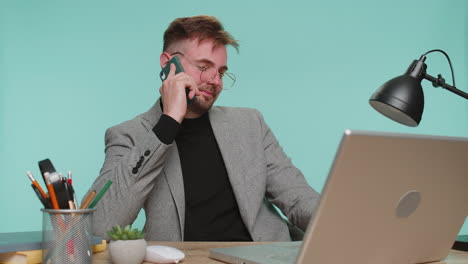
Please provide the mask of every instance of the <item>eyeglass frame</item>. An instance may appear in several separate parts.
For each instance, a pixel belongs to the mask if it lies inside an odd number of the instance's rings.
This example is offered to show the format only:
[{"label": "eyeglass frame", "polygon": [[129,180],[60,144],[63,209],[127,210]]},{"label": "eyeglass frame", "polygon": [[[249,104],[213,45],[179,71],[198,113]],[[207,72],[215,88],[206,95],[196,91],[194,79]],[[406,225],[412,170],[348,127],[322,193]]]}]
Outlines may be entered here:
[{"label": "eyeglass frame", "polygon": [[236,77],[233,73],[229,72],[225,72],[221,73],[213,66],[203,66],[199,65],[192,60],[189,56],[184,54],[184,53],[177,51],[170,54],[172,56],[176,55],[180,55],[185,58],[188,62],[197,68],[200,72],[200,80],[202,80],[202,76],[204,72],[207,72],[211,68],[215,69],[216,74],[212,75],[214,76],[207,82],[210,82],[216,78],[219,74],[219,76],[222,81],[225,76],[229,77],[232,81],[232,84],[227,88],[224,87],[224,82],[223,85],[223,89],[227,90],[228,89],[233,87],[236,81]]}]

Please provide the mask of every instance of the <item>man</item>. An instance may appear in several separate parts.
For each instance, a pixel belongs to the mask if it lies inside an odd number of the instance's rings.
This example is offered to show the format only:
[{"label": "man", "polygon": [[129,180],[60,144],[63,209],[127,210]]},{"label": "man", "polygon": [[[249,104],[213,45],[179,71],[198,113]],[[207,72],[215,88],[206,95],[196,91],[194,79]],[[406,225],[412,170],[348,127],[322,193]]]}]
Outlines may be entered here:
[{"label": "man", "polygon": [[228,73],[226,44],[238,48],[238,44],[216,18],[207,15],[175,19],[164,34],[164,48],[159,60],[162,68],[176,55],[185,70],[175,75],[175,65],[171,63],[169,74],[159,90],[161,97],[149,111],[106,131],[106,158],[100,174],[91,189],[98,190],[109,180],[114,181],[109,190],[100,202],[94,215],[94,229],[96,234],[107,238],[106,231],[116,224],[123,226],[133,222],[142,207],[146,214],[145,232],[147,240],[186,241],[291,241],[287,221],[281,217],[273,206],[277,206],[293,225],[305,230],[316,206],[319,195],[308,185],[299,170],[292,165],[258,111],[251,109],[213,106],[228,78],[233,76]]}]

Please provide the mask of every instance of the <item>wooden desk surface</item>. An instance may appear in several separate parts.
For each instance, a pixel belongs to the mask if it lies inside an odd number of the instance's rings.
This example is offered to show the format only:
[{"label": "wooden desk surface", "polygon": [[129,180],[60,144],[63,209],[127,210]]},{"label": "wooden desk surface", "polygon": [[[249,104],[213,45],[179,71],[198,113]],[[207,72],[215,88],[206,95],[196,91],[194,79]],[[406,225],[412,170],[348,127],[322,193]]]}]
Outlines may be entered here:
[{"label": "wooden desk surface", "polygon": [[[165,245],[175,247],[183,251],[187,257],[180,263],[193,264],[220,264],[224,263],[208,258],[210,248],[225,247],[250,245],[255,244],[264,244],[269,242],[258,243],[246,242],[147,242],[151,245],[157,244],[160,245]],[[432,264],[468,264],[468,252],[465,252],[452,250],[448,258],[443,262],[437,262]],[[112,264],[107,250],[105,251],[94,254],[93,259],[93,264]],[[143,262],[146,264],[151,264],[148,262]]]}]

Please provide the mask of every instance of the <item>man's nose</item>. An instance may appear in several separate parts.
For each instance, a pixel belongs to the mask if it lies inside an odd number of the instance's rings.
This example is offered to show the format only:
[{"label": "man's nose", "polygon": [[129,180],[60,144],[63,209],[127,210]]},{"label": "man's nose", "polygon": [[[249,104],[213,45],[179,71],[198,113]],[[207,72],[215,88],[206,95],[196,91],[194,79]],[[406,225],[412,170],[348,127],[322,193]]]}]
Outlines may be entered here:
[{"label": "man's nose", "polygon": [[209,84],[216,85],[220,85],[222,82],[222,80],[219,73],[217,71],[216,73],[209,83]]}]

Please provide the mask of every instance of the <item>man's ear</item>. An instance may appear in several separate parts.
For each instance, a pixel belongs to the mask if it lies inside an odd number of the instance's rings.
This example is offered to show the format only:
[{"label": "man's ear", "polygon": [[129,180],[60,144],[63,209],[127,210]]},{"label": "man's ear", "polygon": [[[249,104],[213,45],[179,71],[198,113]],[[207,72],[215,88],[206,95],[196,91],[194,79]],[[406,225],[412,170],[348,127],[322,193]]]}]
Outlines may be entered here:
[{"label": "man's ear", "polygon": [[160,59],[160,64],[161,68],[164,68],[171,58],[171,55],[169,53],[165,52],[163,52],[162,54],[161,52]]}]

